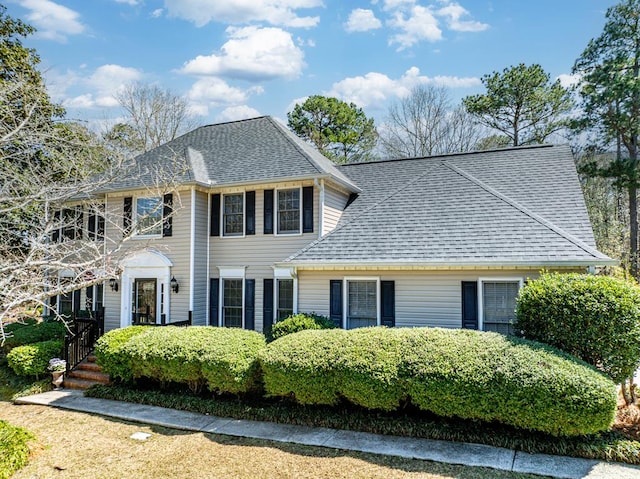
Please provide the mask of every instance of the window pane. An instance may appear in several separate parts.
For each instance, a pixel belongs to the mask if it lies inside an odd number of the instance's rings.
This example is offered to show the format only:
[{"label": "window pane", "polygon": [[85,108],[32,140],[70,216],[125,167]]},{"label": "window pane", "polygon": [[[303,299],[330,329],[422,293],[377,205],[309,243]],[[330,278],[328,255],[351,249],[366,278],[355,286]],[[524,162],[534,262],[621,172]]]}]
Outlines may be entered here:
[{"label": "window pane", "polygon": [[162,232],[162,199],[159,197],[150,197],[148,198],[137,198],[136,205],[137,230],[139,235],[160,235]]},{"label": "window pane", "polygon": [[347,329],[351,329],[377,325],[377,281],[348,281],[348,288],[347,325]]},{"label": "window pane", "polygon": [[225,236],[242,235],[244,231],[243,204],[244,195],[242,194],[224,195],[223,222],[224,227],[223,230]]},{"label": "window pane", "polygon": [[277,317],[278,320],[284,319],[293,314],[293,279],[283,279],[277,280],[278,286],[277,295],[278,293]]},{"label": "window pane", "polygon": [[483,330],[497,332],[504,334],[513,334],[513,325],[515,318],[516,299],[519,291],[519,282],[483,282]]},{"label": "window pane", "polygon": [[243,279],[223,279],[223,326],[232,327],[242,327],[242,310],[243,306],[242,301],[242,291]]},{"label": "window pane", "polygon": [[278,233],[298,233],[300,230],[300,189],[293,189],[289,190],[278,190]]}]

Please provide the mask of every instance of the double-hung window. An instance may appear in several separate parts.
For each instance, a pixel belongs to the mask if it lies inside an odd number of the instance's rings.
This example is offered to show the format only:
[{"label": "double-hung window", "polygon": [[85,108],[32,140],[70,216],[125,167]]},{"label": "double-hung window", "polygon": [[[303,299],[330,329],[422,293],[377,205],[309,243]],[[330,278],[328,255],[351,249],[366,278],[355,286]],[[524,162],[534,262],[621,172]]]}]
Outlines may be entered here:
[{"label": "double-hung window", "polygon": [[236,194],[227,194],[223,196],[223,213],[222,217],[223,227],[223,236],[240,236],[244,235],[244,193],[240,193]]},{"label": "double-hung window", "polygon": [[239,278],[234,278],[232,279],[223,279],[222,282],[222,325],[228,327],[234,327],[243,328],[243,279]]},{"label": "double-hung window", "polygon": [[301,232],[301,199],[300,188],[294,188],[292,189],[285,189],[277,190],[277,234],[297,234]]},{"label": "double-hung window", "polygon": [[481,299],[482,329],[485,331],[491,331],[510,335],[514,333],[513,326],[516,319],[515,313],[517,296],[522,285],[522,280],[516,279],[510,280],[488,279],[480,280],[481,288]]},{"label": "double-hung window", "polygon": [[158,236],[162,235],[163,207],[162,197],[158,196],[152,197],[138,197],[136,200],[136,222],[137,234],[141,236]]},{"label": "double-hung window", "polygon": [[346,284],[346,329],[351,329],[379,325],[378,297],[378,289],[379,282],[375,279],[347,279]]},{"label": "double-hung window", "polygon": [[294,279],[277,279],[277,297],[276,320],[281,320],[286,318],[293,314],[294,306]]}]

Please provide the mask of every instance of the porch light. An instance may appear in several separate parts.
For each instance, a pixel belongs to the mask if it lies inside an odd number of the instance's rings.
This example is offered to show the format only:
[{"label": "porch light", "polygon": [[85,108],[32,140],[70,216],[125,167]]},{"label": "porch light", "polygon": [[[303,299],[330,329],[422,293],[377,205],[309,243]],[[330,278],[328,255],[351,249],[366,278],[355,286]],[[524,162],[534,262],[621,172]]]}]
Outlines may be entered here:
[{"label": "porch light", "polygon": [[172,276],[170,283],[171,288],[174,293],[178,293],[179,291],[179,286],[178,282],[175,278],[175,276]]},{"label": "porch light", "polygon": [[109,281],[109,285],[112,291],[117,292],[118,290],[118,284],[117,279],[113,278],[112,277]]}]

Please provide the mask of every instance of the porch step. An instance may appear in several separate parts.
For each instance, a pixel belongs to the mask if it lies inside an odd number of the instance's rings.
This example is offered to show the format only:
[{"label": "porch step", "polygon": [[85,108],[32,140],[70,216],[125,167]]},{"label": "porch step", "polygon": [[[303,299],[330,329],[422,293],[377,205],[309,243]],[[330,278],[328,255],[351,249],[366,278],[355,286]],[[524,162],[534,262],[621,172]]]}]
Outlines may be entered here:
[{"label": "porch step", "polygon": [[63,387],[67,389],[84,390],[98,383],[94,381],[75,378],[73,377],[65,377]]},{"label": "porch step", "polygon": [[110,378],[108,374],[102,372],[101,368],[95,361],[95,355],[91,355],[83,361],[72,371],[65,375],[63,387],[71,389],[86,389],[95,384],[109,384]]}]

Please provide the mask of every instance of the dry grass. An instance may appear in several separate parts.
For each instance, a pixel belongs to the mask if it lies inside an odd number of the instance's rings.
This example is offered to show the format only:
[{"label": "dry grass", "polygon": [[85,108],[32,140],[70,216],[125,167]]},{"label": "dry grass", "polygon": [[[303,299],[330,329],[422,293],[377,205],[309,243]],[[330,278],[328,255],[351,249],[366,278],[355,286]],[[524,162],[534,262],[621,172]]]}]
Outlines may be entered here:
[{"label": "dry grass", "polygon": [[[29,464],[13,478],[128,478],[277,478],[391,478],[532,479],[536,476],[486,469],[450,465],[329,449],[181,431],[111,420],[102,417],[39,406],[18,406],[0,401],[0,418],[30,430],[37,436],[37,443],[33,445],[33,456]],[[139,431],[153,434],[147,441],[137,441],[129,437]]]}]

